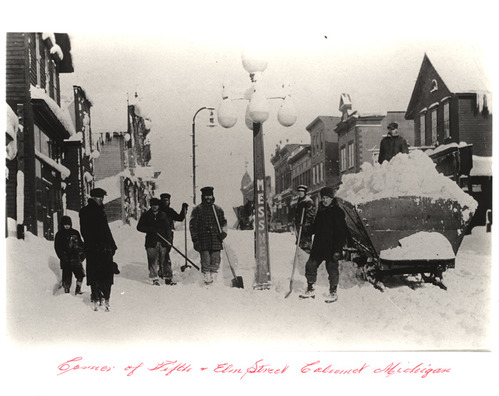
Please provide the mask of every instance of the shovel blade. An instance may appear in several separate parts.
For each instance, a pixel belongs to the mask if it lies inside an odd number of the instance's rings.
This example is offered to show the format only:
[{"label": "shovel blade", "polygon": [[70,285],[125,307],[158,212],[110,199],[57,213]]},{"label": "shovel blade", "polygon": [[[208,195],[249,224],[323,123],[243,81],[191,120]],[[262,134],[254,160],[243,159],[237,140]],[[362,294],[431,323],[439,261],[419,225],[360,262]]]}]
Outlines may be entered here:
[{"label": "shovel blade", "polygon": [[238,276],[232,279],[232,287],[243,288],[244,288],[243,279],[241,276]]}]

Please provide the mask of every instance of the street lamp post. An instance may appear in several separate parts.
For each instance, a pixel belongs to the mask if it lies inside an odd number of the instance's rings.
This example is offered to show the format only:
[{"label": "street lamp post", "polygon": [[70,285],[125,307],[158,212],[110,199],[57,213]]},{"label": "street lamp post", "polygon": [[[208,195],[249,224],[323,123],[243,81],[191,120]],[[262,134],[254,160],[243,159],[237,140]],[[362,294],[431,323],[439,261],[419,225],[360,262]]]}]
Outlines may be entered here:
[{"label": "street lamp post", "polygon": [[195,140],[195,126],[196,116],[203,110],[211,110],[210,122],[209,126],[214,128],[213,117],[213,111],[216,109],[212,107],[200,107],[196,112],[193,117],[192,124],[192,164],[193,172],[192,176],[193,184],[193,205],[196,206],[196,162],[195,149],[196,145]]},{"label": "street lamp post", "polygon": [[253,153],[255,224],[254,234],[255,242],[254,246],[255,250],[256,271],[254,289],[270,289],[271,279],[269,253],[268,230],[267,191],[265,171],[263,128],[263,123],[268,119],[269,113],[267,99],[282,99],[283,103],[278,111],[278,120],[284,126],[289,127],[295,123],[296,119],[293,105],[289,94],[273,97],[266,97],[258,82],[261,75],[266,68],[267,63],[264,59],[243,53],[242,62],[251,79],[252,85],[245,93],[242,98],[230,98],[223,91],[222,96],[222,102],[219,107],[217,113],[219,124],[226,128],[230,128],[236,124],[238,118],[234,116],[231,100],[242,99],[249,100],[246,112],[246,126],[253,131]]}]

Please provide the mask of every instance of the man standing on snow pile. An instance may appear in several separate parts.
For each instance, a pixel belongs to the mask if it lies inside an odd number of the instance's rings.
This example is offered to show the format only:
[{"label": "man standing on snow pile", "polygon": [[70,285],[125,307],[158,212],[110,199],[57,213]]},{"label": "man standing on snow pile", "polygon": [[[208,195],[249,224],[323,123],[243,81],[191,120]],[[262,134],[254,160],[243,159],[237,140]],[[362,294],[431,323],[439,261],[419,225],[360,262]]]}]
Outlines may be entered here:
[{"label": "man standing on snow pile", "polygon": [[326,298],[326,303],[335,302],[337,299],[337,289],[339,278],[339,261],[342,257],[342,251],[347,241],[349,233],[345,220],[345,214],[339,206],[334,198],[334,190],[329,187],[325,187],[320,190],[321,200],[312,227],[312,232],[314,236],[311,252],[305,267],[305,275],[307,282],[307,291],[299,297],[304,298],[315,298],[315,292],[314,285],[317,279],[317,271],[322,261],[326,261],[326,269],[329,275],[329,294]]},{"label": "man standing on snow pile", "polygon": [[[189,224],[190,231],[194,249],[200,253],[201,269],[205,284],[209,285],[216,281],[218,270],[220,266],[221,256],[221,251],[223,247],[222,241],[227,237],[227,223],[222,208],[214,204],[215,199],[213,192],[213,187],[205,187],[201,189],[201,203],[193,209]],[[219,232],[219,225],[221,230]]]},{"label": "man standing on snow pile", "polygon": [[145,240],[145,246],[148,262],[149,276],[154,286],[160,286],[158,272],[162,271],[166,285],[175,285],[172,279],[172,273],[171,262],[167,259],[171,246],[166,241],[172,243],[172,233],[171,226],[165,213],[159,210],[160,204],[160,200],[156,198],[151,198],[150,203],[150,209],[142,214],[137,225],[137,231],[146,233]]},{"label": "man standing on snow pile", "polygon": [[[172,237],[171,241],[173,244],[175,225],[175,221],[184,221],[187,212],[188,204],[184,202],[180,213],[178,213],[172,208],[170,206],[171,195],[168,193],[163,193],[159,195],[161,200],[159,210],[165,213],[171,228],[172,233]],[[166,261],[170,264],[168,264],[171,268],[171,260],[169,254],[170,249],[167,250]],[[164,276],[163,269],[164,268],[160,267],[159,271],[159,275],[162,279]]]},{"label": "man standing on snow pile", "polygon": [[62,271],[62,285],[64,288],[65,293],[69,293],[72,281],[72,275],[74,274],[77,281],[75,291],[75,295],[82,294],[81,289],[82,282],[85,275],[82,262],[85,258],[84,250],[84,246],[79,232],[72,228],[72,219],[68,216],[63,216],[61,219],[61,225],[59,231],[55,234],[54,247],[57,255],[60,260],[60,264]]},{"label": "man standing on snow pile", "polygon": [[87,283],[91,288],[91,301],[93,304],[93,309],[97,312],[97,303],[102,303],[102,297],[105,302],[105,310],[109,312],[109,303],[111,290],[114,280],[114,275],[115,271],[113,259],[117,247],[110,229],[108,223],[103,203],[104,197],[107,193],[101,188],[95,188],[90,191],[90,198],[86,206],[81,209],[79,213],[81,234],[85,242]]},{"label": "man standing on snow pile", "polygon": [[[296,188],[299,196],[296,208],[294,223],[296,237],[298,238],[300,227],[302,229],[300,237],[299,247],[307,253],[310,254],[312,243],[312,236],[311,229],[315,214],[315,208],[312,199],[307,195],[308,187],[304,185],[300,185]],[[302,220],[302,213],[303,215],[303,223]]]},{"label": "man standing on snow pile", "polygon": [[408,145],[406,141],[403,137],[399,135],[398,128],[398,124],[395,122],[391,122],[388,126],[388,134],[381,140],[380,145],[380,149],[378,158],[378,162],[381,164],[385,161],[389,161],[396,155],[399,153],[409,154]]}]

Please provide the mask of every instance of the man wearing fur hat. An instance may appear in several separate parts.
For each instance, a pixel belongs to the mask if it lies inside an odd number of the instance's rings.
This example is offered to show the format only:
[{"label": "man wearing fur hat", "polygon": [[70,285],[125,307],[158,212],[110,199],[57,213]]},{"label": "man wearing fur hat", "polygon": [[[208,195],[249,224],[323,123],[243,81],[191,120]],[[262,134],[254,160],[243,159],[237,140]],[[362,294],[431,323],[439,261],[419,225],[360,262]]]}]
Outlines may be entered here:
[{"label": "man wearing fur hat", "polygon": [[395,122],[391,122],[388,126],[388,134],[381,140],[380,145],[380,149],[378,157],[378,161],[381,165],[385,161],[389,161],[396,155],[399,153],[409,154],[408,145],[406,141],[403,137],[399,135],[398,128],[398,124]]},{"label": "man wearing fur hat", "polygon": [[[205,187],[201,189],[201,203],[192,210],[189,225],[191,237],[195,250],[200,253],[201,265],[201,271],[203,274],[204,280],[207,285],[211,284],[215,281],[220,266],[221,256],[221,251],[223,247],[222,241],[227,237],[227,223],[222,208],[214,204],[215,199],[213,192],[213,187]],[[219,230],[220,225],[221,231]]]},{"label": "man wearing fur hat", "polygon": [[312,232],[314,236],[311,252],[305,267],[305,275],[307,282],[307,291],[300,297],[305,298],[315,298],[315,292],[314,285],[317,279],[317,274],[318,268],[324,260],[326,263],[326,267],[329,277],[329,294],[326,298],[326,302],[333,302],[337,300],[337,289],[339,278],[339,261],[342,256],[342,250],[347,241],[348,235],[348,229],[345,220],[345,214],[339,206],[334,198],[334,190],[329,187],[325,187],[320,190],[321,200],[312,227]]},{"label": "man wearing fur hat", "polygon": [[105,310],[109,312],[109,303],[112,285],[114,281],[114,268],[113,257],[117,247],[110,229],[108,223],[103,203],[104,197],[107,193],[101,188],[95,188],[90,191],[90,197],[86,206],[81,209],[79,213],[80,223],[80,231],[85,243],[86,263],[87,283],[91,288],[91,302],[93,303],[95,312],[97,309],[97,302],[101,303],[102,297],[105,302]]},{"label": "man wearing fur hat", "polygon": [[[309,188],[305,185],[299,185],[297,188],[297,192],[299,197],[297,203],[294,221],[296,237],[298,237],[299,231],[301,226],[300,242],[299,247],[307,253],[310,253],[312,242],[312,236],[311,229],[315,214],[315,208],[312,199],[307,194]],[[303,215],[303,223],[302,220],[302,213]]]},{"label": "man wearing fur hat", "polygon": [[[171,263],[168,258],[168,254],[171,249],[172,237],[172,233],[171,226],[165,213],[159,210],[160,206],[160,200],[153,197],[150,201],[150,209],[142,214],[137,225],[137,231],[146,233],[145,240],[145,246],[148,262],[149,276],[154,286],[160,286],[158,273],[161,269],[166,285],[175,285],[172,279],[172,272]],[[168,244],[165,239],[171,243]]]}]

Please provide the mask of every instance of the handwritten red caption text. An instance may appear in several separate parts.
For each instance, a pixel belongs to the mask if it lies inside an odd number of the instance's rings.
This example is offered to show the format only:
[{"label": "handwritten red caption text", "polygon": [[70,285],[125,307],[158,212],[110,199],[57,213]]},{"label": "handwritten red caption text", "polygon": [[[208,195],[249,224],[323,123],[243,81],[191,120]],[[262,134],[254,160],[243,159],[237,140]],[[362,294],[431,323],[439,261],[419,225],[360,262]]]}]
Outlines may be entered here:
[{"label": "handwritten red caption text", "polygon": [[[371,368],[366,362],[354,368],[337,368],[330,364],[322,364],[319,360],[301,365],[299,373],[309,376],[311,375],[332,374],[343,375],[369,373],[390,377],[394,375],[405,374],[410,374],[417,375],[424,379],[431,374],[447,374],[451,372],[451,368],[435,368],[430,364],[420,363],[416,365],[397,363],[392,362],[383,367]],[[260,359],[250,366],[246,368],[239,368],[235,367],[230,363],[225,363],[217,364],[212,372],[218,374],[235,374],[240,375],[241,380],[248,374],[277,375],[285,374],[290,369],[287,364],[282,367],[276,368]],[[169,360],[157,364],[151,368],[145,368],[143,363],[126,366],[124,370],[130,378],[137,370],[143,368],[150,372],[157,372],[168,376],[174,373],[190,373],[192,370],[191,364],[179,362],[176,360]],[[64,374],[69,372],[88,371],[103,373],[107,373],[116,369],[115,366],[97,365],[81,365],[82,357],[76,357],[63,363],[58,366],[58,375]],[[209,367],[200,367],[200,371],[205,371]]]},{"label": "handwritten red caption text", "polygon": [[242,380],[246,374],[284,374],[289,368],[288,364],[281,368],[273,368],[270,364],[266,364],[262,363],[264,359],[260,359],[251,366],[247,368],[243,369],[239,368],[235,368],[232,364],[226,363],[218,364],[216,368],[213,371],[218,374],[242,374],[240,378]]}]

